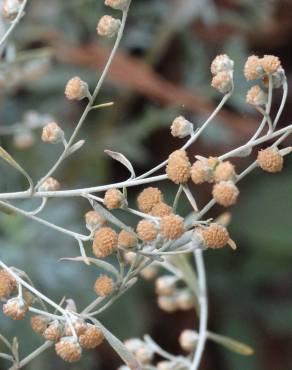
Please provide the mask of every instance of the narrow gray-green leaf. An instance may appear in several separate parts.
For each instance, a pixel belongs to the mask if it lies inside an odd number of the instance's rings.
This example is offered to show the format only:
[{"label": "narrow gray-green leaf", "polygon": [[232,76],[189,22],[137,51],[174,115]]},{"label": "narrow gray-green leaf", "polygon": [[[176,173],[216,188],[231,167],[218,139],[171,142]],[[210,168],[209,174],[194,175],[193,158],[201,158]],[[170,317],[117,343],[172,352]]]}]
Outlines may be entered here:
[{"label": "narrow gray-green leaf", "polygon": [[[87,260],[91,263],[95,264],[96,266],[113,274],[116,276],[118,276],[118,271],[110,264],[102,260],[97,259],[93,258],[87,258]],[[68,261],[79,262],[83,262],[85,261],[84,257],[74,257],[70,258],[61,258],[60,261]]]},{"label": "narrow gray-green leaf", "polygon": [[213,341],[223,346],[231,351],[239,354],[245,356],[250,356],[254,354],[254,350],[249,346],[245,344],[231,338],[217,334],[210,332],[208,332],[208,338]]},{"label": "narrow gray-green leaf", "polygon": [[71,155],[77,151],[84,145],[85,141],[86,140],[80,140],[70,147],[66,155],[66,157],[70,156]]},{"label": "narrow gray-green leaf", "polygon": [[121,153],[108,150],[105,150],[104,152],[109,155],[109,156],[122,164],[128,169],[131,174],[131,177],[132,179],[136,177],[135,172],[133,167],[130,161],[122,154]]}]

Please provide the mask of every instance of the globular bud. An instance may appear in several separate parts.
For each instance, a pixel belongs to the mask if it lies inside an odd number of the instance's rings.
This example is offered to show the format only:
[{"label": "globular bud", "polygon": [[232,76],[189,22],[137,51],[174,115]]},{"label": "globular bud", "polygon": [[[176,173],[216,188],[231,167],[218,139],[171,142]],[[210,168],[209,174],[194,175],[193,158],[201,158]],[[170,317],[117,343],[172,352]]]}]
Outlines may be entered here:
[{"label": "globular bud", "polygon": [[192,134],[193,130],[193,126],[191,122],[190,122],[182,116],[178,116],[173,122],[171,126],[171,133],[173,137],[184,138]]},{"label": "globular bud", "polygon": [[104,203],[106,207],[110,210],[121,208],[126,205],[127,205],[127,202],[123,194],[120,190],[113,188],[106,191],[104,198]]},{"label": "globular bud", "polygon": [[146,213],[150,213],[154,206],[159,203],[163,202],[163,197],[162,192],[157,188],[153,187],[149,187],[145,189],[138,195],[137,202],[138,209],[142,212]]},{"label": "globular bud", "polygon": [[162,217],[160,221],[160,233],[163,238],[167,240],[175,240],[179,238],[185,232],[183,219],[179,216],[172,214]]},{"label": "globular bud", "polygon": [[9,300],[8,300],[6,304],[3,305],[3,313],[7,316],[14,320],[22,320],[26,315],[28,311],[28,306],[24,300],[19,298],[13,298]]},{"label": "globular bud", "polygon": [[196,229],[194,233],[200,236],[201,237],[203,246],[207,248],[215,249],[219,249],[224,247],[228,242],[230,238],[227,229],[223,226],[216,223],[211,223],[209,226],[205,227],[200,227]]},{"label": "globular bud", "polygon": [[208,159],[206,158],[201,158],[194,162],[191,169],[191,177],[192,181],[196,184],[201,184],[205,182],[209,182],[210,183],[214,181],[214,170],[216,166],[218,163],[218,159],[215,157],[209,157]]},{"label": "globular bud", "polygon": [[5,19],[12,20],[17,16],[20,10],[22,0],[4,0],[2,6],[2,14]]},{"label": "globular bud", "polygon": [[161,218],[162,217],[167,216],[173,213],[173,209],[165,203],[164,202],[160,202],[160,203],[155,204],[152,209],[150,213],[152,216]]},{"label": "globular bud", "polygon": [[143,365],[145,365],[150,364],[154,357],[154,353],[152,349],[145,345],[144,345],[136,351],[135,356],[138,361]]},{"label": "globular bud", "polygon": [[41,136],[42,141],[54,144],[61,142],[63,142],[62,141],[64,137],[64,132],[56,122],[50,122],[44,127],[42,133],[42,138]]},{"label": "globular bud", "polygon": [[258,106],[262,106],[266,104],[267,104],[268,99],[267,94],[263,91],[259,85],[255,85],[249,90],[246,96],[246,102],[251,105]]},{"label": "globular bud", "polygon": [[270,74],[272,74],[278,71],[281,67],[281,62],[279,58],[275,56],[271,55],[265,55],[261,60],[261,65],[265,73]]},{"label": "globular bud", "polygon": [[155,240],[158,234],[158,230],[157,227],[152,221],[148,220],[145,219],[140,221],[137,226],[137,232],[138,236],[142,241],[147,242],[151,242]]},{"label": "globular bud", "polygon": [[170,275],[164,275],[166,276],[162,276],[156,279],[155,284],[156,293],[159,295],[167,296],[172,295],[175,293],[176,289],[177,277]]},{"label": "globular bud", "polygon": [[104,337],[103,333],[101,329],[93,325],[88,324],[87,326],[87,330],[79,337],[79,342],[82,347],[88,349],[93,349],[100,345],[103,341]]},{"label": "globular bud", "polygon": [[[80,337],[80,335],[84,334],[87,329],[87,324],[82,320],[76,320],[72,322],[72,325],[74,329],[77,336]],[[73,336],[73,331],[71,325],[67,325],[65,328],[65,335],[68,336]]]},{"label": "globular bud", "polygon": [[42,335],[43,333],[46,329],[49,322],[47,318],[41,315],[35,315],[31,317],[30,322],[32,330],[36,333]]},{"label": "globular bud", "polygon": [[55,344],[55,348],[56,354],[60,357],[65,361],[71,363],[79,361],[81,359],[82,351],[82,350],[78,342],[72,337],[63,337],[60,341]]},{"label": "globular bud", "polygon": [[140,273],[141,276],[146,280],[153,280],[157,275],[159,271],[159,267],[153,263],[152,264],[144,268]]},{"label": "globular bud", "polygon": [[129,3],[129,0],[105,0],[105,5],[110,7],[114,9],[121,10],[125,10],[127,7]]},{"label": "globular bud", "polygon": [[171,296],[158,296],[158,298],[157,302],[159,307],[164,311],[170,313],[172,313],[178,310],[178,306],[175,297]]},{"label": "globular bud", "polygon": [[145,345],[143,341],[141,339],[137,338],[131,338],[124,341],[124,344],[127,350],[131,352],[133,354],[135,354],[139,349],[144,347]]},{"label": "globular bud", "polygon": [[108,15],[104,15],[100,20],[98,23],[97,28],[97,34],[101,36],[110,37],[108,38],[114,37],[117,33],[121,25],[121,21],[120,20]]},{"label": "globular bud", "polygon": [[257,56],[253,55],[254,56],[250,56],[247,60],[244,67],[244,73],[245,77],[248,81],[257,79],[261,77],[264,73],[261,63],[261,59]]},{"label": "globular bud", "polygon": [[33,303],[35,299],[34,295],[29,291],[28,290],[24,290],[23,293],[23,299],[28,306],[31,306]]},{"label": "globular bud", "polygon": [[98,277],[94,285],[94,290],[98,296],[105,297],[109,295],[113,292],[114,288],[114,283],[113,279],[106,275],[102,275]]},{"label": "globular bud", "polygon": [[193,352],[195,349],[196,348],[199,337],[198,333],[194,331],[190,330],[184,330],[181,334],[179,338],[179,341],[181,348],[187,352]]},{"label": "globular bud", "polygon": [[234,181],[236,177],[235,169],[233,164],[231,162],[227,161],[223,162],[220,162],[216,167],[214,173],[214,178],[216,182],[225,181]]},{"label": "globular bud", "polygon": [[20,130],[16,132],[15,133],[13,136],[13,143],[15,147],[21,150],[24,150],[29,148],[32,147],[35,142],[35,136],[32,131],[23,129],[25,130]]},{"label": "globular bud", "polygon": [[85,214],[85,219],[86,225],[89,230],[94,230],[102,226],[104,226],[107,222],[105,218],[100,215],[97,211],[90,211]]},{"label": "globular bud", "polygon": [[231,181],[222,181],[214,185],[213,189],[212,194],[216,202],[221,205],[225,207],[228,207],[235,204],[237,201],[239,195],[239,191],[236,185]]},{"label": "globular bud", "polygon": [[174,370],[175,368],[174,364],[170,361],[162,361],[158,362],[156,366],[158,370]]},{"label": "globular bud", "polygon": [[132,264],[134,261],[136,257],[136,253],[128,251],[127,251],[123,253],[123,257],[124,261],[128,264]]},{"label": "globular bud", "polygon": [[132,232],[130,232],[126,230],[123,230],[119,233],[118,238],[118,246],[124,248],[129,249],[127,248],[132,248],[136,246],[138,241],[136,235]]},{"label": "globular bud", "polygon": [[82,81],[80,77],[76,76],[77,77],[74,77],[68,81],[65,90],[65,96],[66,96],[68,100],[81,100],[85,98],[86,97],[90,97],[90,95],[88,85],[86,82]]},{"label": "globular bud", "polygon": [[42,334],[45,339],[49,341],[56,342],[58,342],[60,339],[63,333],[63,328],[61,324],[57,321],[52,323],[44,330],[44,331]]},{"label": "globular bud", "polygon": [[283,167],[284,160],[282,156],[277,149],[278,148],[274,148],[270,147],[265,149],[258,152],[258,156],[257,158],[259,166],[265,171],[269,172],[270,173],[274,173],[281,172],[281,171]]},{"label": "globular bud", "polygon": [[178,185],[186,183],[189,180],[190,176],[191,165],[189,159],[185,150],[178,150],[172,153],[171,153],[168,159],[168,163],[166,169],[166,173],[169,179]]},{"label": "globular bud", "polygon": [[224,54],[222,55],[218,55],[213,61],[211,65],[211,72],[213,75],[217,75],[219,73],[224,72],[228,72],[233,71],[234,63],[234,61],[230,59],[228,55]]},{"label": "globular bud", "polygon": [[118,238],[117,234],[114,230],[109,227],[103,227],[96,231],[93,242],[93,247],[92,245],[94,255],[98,258],[104,258],[108,256],[114,252],[117,249],[118,245]]},{"label": "globular bud", "polygon": [[49,177],[43,182],[39,188],[40,191],[45,191],[43,192],[50,191],[56,191],[60,190],[61,186],[59,182],[55,179],[53,177]]},{"label": "globular bud", "polygon": [[233,87],[233,80],[232,73],[224,71],[225,72],[220,72],[213,77],[212,81],[211,86],[220,92],[220,93],[225,94],[231,91]]},{"label": "globular bud", "polygon": [[184,289],[177,292],[176,297],[177,304],[179,309],[183,311],[187,311],[194,308],[194,298],[191,292],[187,289]]},{"label": "globular bud", "polygon": [[0,299],[4,299],[7,298],[13,293],[17,286],[16,281],[12,275],[7,271],[3,270],[0,270]]}]

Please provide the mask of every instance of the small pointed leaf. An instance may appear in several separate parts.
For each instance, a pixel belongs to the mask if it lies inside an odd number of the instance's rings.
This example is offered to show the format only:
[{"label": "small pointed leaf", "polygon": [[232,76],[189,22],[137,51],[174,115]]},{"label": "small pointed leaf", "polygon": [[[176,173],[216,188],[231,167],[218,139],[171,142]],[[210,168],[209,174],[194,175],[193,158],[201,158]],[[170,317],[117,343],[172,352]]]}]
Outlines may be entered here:
[{"label": "small pointed leaf", "polygon": [[245,356],[250,356],[254,354],[254,350],[249,346],[231,338],[217,334],[210,332],[208,332],[208,338],[213,341],[223,346],[231,351],[239,354]]},{"label": "small pointed leaf", "polygon": [[105,150],[105,153],[109,155],[109,156],[122,164],[128,169],[131,174],[131,179],[135,178],[135,172],[133,167],[131,163],[123,154],[116,152],[108,150]]}]

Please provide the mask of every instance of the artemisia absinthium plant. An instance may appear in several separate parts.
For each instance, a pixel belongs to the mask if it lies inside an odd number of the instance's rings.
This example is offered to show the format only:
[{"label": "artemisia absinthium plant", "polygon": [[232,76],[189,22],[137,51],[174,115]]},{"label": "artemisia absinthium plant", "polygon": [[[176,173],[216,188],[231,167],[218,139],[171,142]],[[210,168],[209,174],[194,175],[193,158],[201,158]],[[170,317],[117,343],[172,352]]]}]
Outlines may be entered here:
[{"label": "artemisia absinthium plant", "polygon": [[[59,123],[51,122],[44,127],[40,138],[45,143],[63,146],[63,150],[52,168],[35,184],[27,172],[2,147],[0,153],[2,158],[25,176],[29,183],[29,188],[25,191],[0,194],[0,205],[2,211],[21,215],[46,226],[54,232],[64,233],[77,242],[81,255],[66,260],[79,261],[97,269],[96,282],[88,282],[97,295],[96,299],[79,312],[73,299],[58,304],[35,288],[26,273],[17,267],[8,267],[4,260],[0,260],[0,298],[3,304],[3,314],[13,320],[30,320],[32,331],[44,339],[44,344],[23,359],[19,358],[16,339],[11,344],[2,333],[0,339],[7,348],[7,353],[1,353],[0,357],[11,363],[9,369],[20,369],[48,348],[54,345],[57,356],[68,362],[75,362],[81,360],[84,349],[94,349],[106,340],[120,356],[125,364],[121,369],[198,370],[207,340],[212,340],[243,355],[252,355],[252,349],[241,343],[208,330],[208,307],[206,277],[203,253],[229,246],[236,250],[236,245],[228,233],[229,212],[216,219],[206,219],[205,215],[216,204],[229,208],[240,199],[238,184],[241,179],[258,167],[267,172],[276,173],[282,170],[285,155],[290,154],[290,147],[278,148],[292,130],[292,125],[276,130],[287,96],[287,84],[284,71],[278,58],[271,55],[249,57],[243,71],[247,80],[259,80],[248,92],[246,99],[262,116],[262,120],[253,136],[244,144],[224,154],[207,158],[198,154],[194,160],[188,156],[187,150],[211,123],[233,92],[233,61],[226,55],[217,56],[210,67],[213,77],[212,86],[224,95],[221,102],[208,119],[195,130],[193,124],[181,116],[176,118],[171,125],[171,135],[186,140],[182,147],[170,154],[167,160],[140,176],[136,176],[133,166],[123,154],[110,151],[105,152],[128,168],[131,175],[129,179],[113,184],[80,189],[62,190],[60,181],[54,178],[54,173],[67,157],[81,149],[85,141],[76,141],[76,137],[88,114],[95,110],[110,106],[110,103],[96,104],[97,97],[122,37],[130,5],[130,0],[105,0],[106,5],[122,13],[121,19],[106,15],[101,18],[97,26],[97,34],[116,39],[112,52],[94,91],[90,92],[87,83],[77,76],[69,80],[65,89],[65,96],[74,102],[87,99],[88,103],[71,136],[67,139]],[[167,312],[196,310],[199,320],[199,327],[185,330],[178,339],[183,351],[181,356],[175,356],[165,351],[147,335],[141,340],[137,338],[130,339],[123,343],[105,328],[98,319],[100,314],[136,283],[140,275],[148,279],[156,279],[155,284],[159,307]],[[90,206],[83,220],[90,234],[83,235],[46,221],[40,215],[50,198],[81,197],[87,200]],[[12,21],[3,40],[4,45],[9,34],[23,15],[26,0],[3,0],[3,17]],[[196,198],[189,185],[196,191],[205,181],[213,185],[210,202],[202,207],[197,206]],[[177,185],[177,191],[172,204],[167,204],[159,187],[160,181],[170,181]],[[41,206],[29,213],[12,204],[15,199],[41,199]],[[136,229],[132,228],[116,217],[112,211],[117,209],[137,215]],[[283,98],[275,118],[270,116],[273,89],[283,88]],[[251,164],[239,174],[231,161],[232,157],[252,157]],[[179,215],[176,208],[182,196],[187,198],[194,211],[189,215]],[[135,210],[129,207],[127,197],[132,187],[141,187]],[[253,149],[263,144],[268,144],[254,159]],[[115,257],[119,268],[107,261],[108,256]],[[192,254],[195,261],[195,270],[189,258]],[[165,270],[165,274],[157,277],[159,270]],[[162,174],[154,175],[159,170]]]}]

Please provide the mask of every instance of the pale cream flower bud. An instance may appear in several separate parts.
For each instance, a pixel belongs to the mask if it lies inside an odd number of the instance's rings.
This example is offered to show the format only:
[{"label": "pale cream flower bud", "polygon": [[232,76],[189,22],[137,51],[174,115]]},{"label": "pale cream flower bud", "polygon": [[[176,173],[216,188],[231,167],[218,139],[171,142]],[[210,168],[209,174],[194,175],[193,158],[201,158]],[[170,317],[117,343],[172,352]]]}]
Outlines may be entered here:
[{"label": "pale cream flower bud", "polygon": [[224,54],[225,55],[218,55],[213,61],[211,65],[211,73],[215,75],[221,72],[228,72],[233,71],[234,63],[234,61],[230,59],[228,55]]},{"label": "pale cream flower bud", "polygon": [[42,134],[42,141],[54,144],[61,142],[64,138],[64,132],[56,122],[50,122],[52,123],[48,123],[43,129]]},{"label": "pale cream flower bud", "polygon": [[164,311],[170,313],[172,313],[178,310],[178,306],[175,297],[171,296],[159,296],[157,302],[159,307]]},{"label": "pale cream flower bud", "polygon": [[129,3],[129,0],[105,0],[105,5],[113,8],[114,9],[121,10],[125,10]]},{"label": "pale cream flower bud", "polygon": [[129,338],[131,339],[127,339],[124,343],[125,347],[132,353],[136,353],[138,350],[144,346],[144,342],[141,339],[137,338]]},{"label": "pale cream flower bud", "polygon": [[156,293],[159,295],[164,295],[164,296],[168,295],[172,295],[176,292],[175,291],[177,280],[178,279],[174,276],[170,275],[166,275],[158,278],[157,278],[155,283]]},{"label": "pale cream flower bud", "polygon": [[246,102],[249,104],[256,106],[262,106],[266,104],[268,100],[267,94],[259,87],[261,86],[255,85],[257,86],[253,86],[248,92],[246,98]]},{"label": "pale cream flower bud", "polygon": [[193,125],[187,120],[182,116],[178,116],[173,122],[171,126],[171,132],[172,136],[180,138],[184,138],[187,136],[191,135],[191,134],[193,131]]},{"label": "pale cream flower bud", "polygon": [[179,291],[176,296],[177,304],[180,310],[187,311],[194,308],[194,298],[190,291],[186,289]]},{"label": "pale cream flower bud", "polygon": [[111,38],[115,36],[116,36],[121,25],[121,21],[120,20],[108,15],[104,15],[100,20],[97,26],[97,31],[98,35],[107,37]]},{"label": "pale cream flower bud", "polygon": [[152,350],[146,346],[144,345],[136,351],[135,356],[140,363],[144,365],[151,363],[152,359],[153,361],[154,354]]},{"label": "pale cream flower bud", "polygon": [[179,340],[179,342],[183,350],[184,350],[187,352],[192,352],[195,350],[199,337],[197,332],[190,330],[184,330],[181,334]]},{"label": "pale cream flower bud", "polygon": [[53,177],[49,177],[49,178],[45,180],[38,190],[46,192],[47,191],[58,191],[60,188],[61,187],[59,182],[55,179]]},{"label": "pale cream flower bud", "polygon": [[5,19],[12,20],[16,17],[20,10],[21,5],[21,1],[19,0],[4,0],[2,6],[2,14]]},{"label": "pale cream flower bud", "polygon": [[211,84],[213,88],[217,89],[220,93],[225,94],[231,91],[233,86],[233,82],[232,75],[230,72],[223,71],[225,72],[220,72],[216,75],[214,77]]},{"label": "pale cream flower bud", "polygon": [[65,90],[65,96],[66,96],[68,100],[81,100],[85,98],[85,97],[89,98],[90,96],[88,85],[88,84],[80,79],[80,77],[76,76],[68,81]]}]

